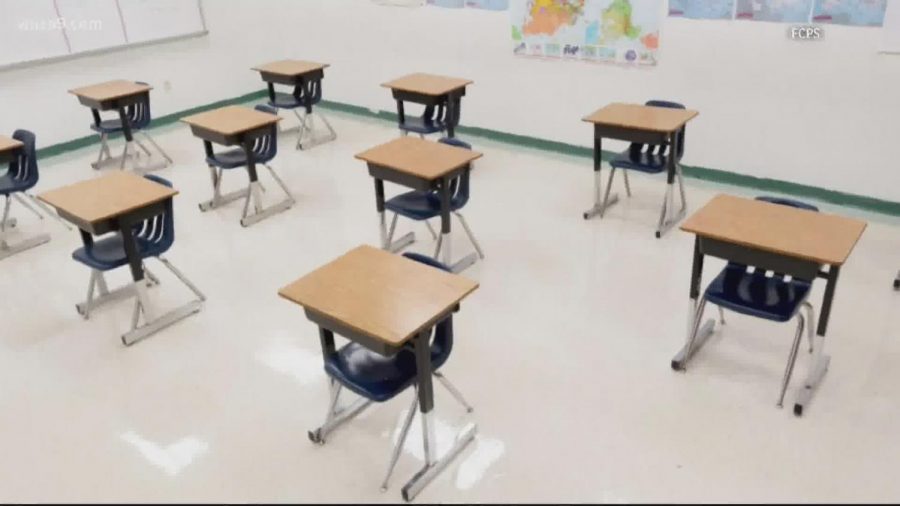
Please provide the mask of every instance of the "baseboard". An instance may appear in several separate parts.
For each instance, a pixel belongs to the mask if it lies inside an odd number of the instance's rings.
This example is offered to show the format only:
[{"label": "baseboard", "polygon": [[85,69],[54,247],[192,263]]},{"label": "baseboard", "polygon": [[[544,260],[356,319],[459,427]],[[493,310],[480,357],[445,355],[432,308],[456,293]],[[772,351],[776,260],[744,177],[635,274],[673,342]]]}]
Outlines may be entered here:
[{"label": "baseboard", "polygon": [[[851,207],[871,212],[892,216],[900,216],[900,203],[876,198],[775,179],[755,177],[722,170],[696,166],[684,166],[684,175],[693,179],[769,192],[774,192],[802,198],[809,198],[837,205]],[[475,136],[494,141],[551,152],[591,159],[593,155],[592,148],[478,127],[459,126],[457,130],[462,134]],[[157,118],[152,121],[151,129],[173,123],[185,116],[225,106],[244,103],[266,98],[266,90],[261,90],[230,99],[219,101]],[[327,109],[392,122],[398,121],[395,112],[377,111],[350,104],[323,100],[321,106]],[[49,146],[38,150],[39,157],[55,156],[100,142],[96,134]],[[603,159],[608,160],[615,154],[604,151]]]}]

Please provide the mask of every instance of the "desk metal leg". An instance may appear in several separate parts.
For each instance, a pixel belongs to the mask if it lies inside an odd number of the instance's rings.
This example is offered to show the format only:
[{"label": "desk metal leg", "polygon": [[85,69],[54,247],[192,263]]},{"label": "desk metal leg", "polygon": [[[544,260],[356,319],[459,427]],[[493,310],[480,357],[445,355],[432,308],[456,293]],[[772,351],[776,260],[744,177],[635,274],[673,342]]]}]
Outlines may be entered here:
[{"label": "desk metal leg", "polygon": [[[801,417],[805,409],[811,402],[813,397],[829,368],[831,357],[825,353],[825,338],[832,305],[840,268],[833,265],[829,267],[826,287],[824,295],[817,329],[818,341],[814,347],[814,356],[802,389],[800,391],[794,406],[794,414]],[[811,321],[806,324],[811,326],[817,324]]]},{"label": "desk metal leg", "polygon": [[689,293],[691,302],[688,323],[688,329],[686,342],[684,346],[671,361],[671,367],[675,370],[685,371],[687,363],[706,342],[715,329],[715,320],[710,319],[701,325],[702,318],[706,303],[705,298],[700,299],[700,290],[704,261],[704,256],[700,250],[699,238],[695,237],[693,253],[692,270]]},{"label": "desk metal leg", "polygon": [[[686,214],[687,208],[682,171],[674,155],[675,138],[674,133],[669,142],[670,148],[667,158],[668,167],[667,176],[667,186],[663,204],[656,232],[656,238],[660,238],[682,219]],[[679,190],[681,201],[681,208],[675,213],[674,195],[676,179],[679,186]]]},{"label": "desk metal leg", "polygon": [[442,247],[443,251],[442,260],[445,265],[451,265],[452,259],[451,217],[451,210],[450,179],[444,176],[441,181],[440,195],[441,199],[441,225]]},{"label": "desk metal leg", "polygon": [[453,446],[446,454],[438,459],[433,420],[433,394],[432,373],[430,359],[430,330],[420,333],[415,339],[414,344],[416,357],[419,404],[422,417],[423,445],[425,460],[425,464],[404,486],[401,492],[405,501],[411,501],[465,449],[467,445],[473,441],[478,428],[473,424],[469,424],[458,434]]},{"label": "desk metal leg", "polygon": [[602,217],[603,213],[610,207],[617,203],[619,199],[618,194],[607,195],[605,202],[603,197],[601,172],[602,162],[602,139],[595,135],[594,146],[594,158],[593,162],[594,176],[594,203],[592,207],[583,213],[583,218],[587,220],[599,215]]}]

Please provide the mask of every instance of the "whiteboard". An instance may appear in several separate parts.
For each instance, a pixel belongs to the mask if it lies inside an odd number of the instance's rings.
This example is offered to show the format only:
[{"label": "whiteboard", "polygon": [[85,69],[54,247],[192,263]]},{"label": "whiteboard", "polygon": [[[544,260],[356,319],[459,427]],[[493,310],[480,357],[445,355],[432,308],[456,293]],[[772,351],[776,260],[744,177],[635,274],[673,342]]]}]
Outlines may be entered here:
[{"label": "whiteboard", "polygon": [[900,1],[896,0],[890,0],[888,3],[882,30],[882,38],[881,45],[879,49],[883,52],[894,53],[900,53]]},{"label": "whiteboard", "polygon": [[70,53],[64,32],[54,25],[59,18],[53,0],[0,0],[0,65],[5,65],[42,58],[62,56]]},{"label": "whiteboard", "polygon": [[200,0],[0,0],[0,69],[36,61],[49,61],[76,55],[125,47],[180,37],[206,34],[206,28]]}]

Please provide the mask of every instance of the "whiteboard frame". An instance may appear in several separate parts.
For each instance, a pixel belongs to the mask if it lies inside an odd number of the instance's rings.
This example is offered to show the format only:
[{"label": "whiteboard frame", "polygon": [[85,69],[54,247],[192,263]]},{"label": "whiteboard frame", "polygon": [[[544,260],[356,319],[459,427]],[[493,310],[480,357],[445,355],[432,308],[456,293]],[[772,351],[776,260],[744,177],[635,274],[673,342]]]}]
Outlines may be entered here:
[{"label": "whiteboard frame", "polygon": [[146,41],[125,44],[57,56],[48,57],[31,60],[9,64],[0,65],[0,73],[10,70],[27,68],[65,61],[77,59],[84,57],[118,52],[120,51],[153,45],[177,41],[202,37],[209,34],[206,21],[202,0],[196,0],[198,5],[200,17],[203,29],[195,32]]}]

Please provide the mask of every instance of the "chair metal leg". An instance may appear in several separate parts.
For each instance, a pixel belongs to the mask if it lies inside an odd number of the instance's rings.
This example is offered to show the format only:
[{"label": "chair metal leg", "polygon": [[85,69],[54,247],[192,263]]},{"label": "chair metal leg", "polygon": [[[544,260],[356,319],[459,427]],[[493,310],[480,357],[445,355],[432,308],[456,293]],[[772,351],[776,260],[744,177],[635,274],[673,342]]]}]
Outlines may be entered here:
[{"label": "chair metal leg", "polygon": [[439,256],[441,249],[444,236],[444,234],[440,234],[437,239],[436,248],[433,257],[435,260],[439,260]]},{"label": "chair metal leg", "polygon": [[458,433],[452,447],[441,457],[437,458],[436,441],[434,437],[434,427],[432,418],[435,412],[422,413],[423,446],[425,458],[424,466],[401,488],[401,495],[405,501],[411,501],[460,454],[474,439],[477,433],[477,425],[469,424]]},{"label": "chair metal leg", "polygon": [[623,170],[623,175],[626,191],[627,196],[631,198],[632,194],[628,172],[628,170]]},{"label": "chair metal leg", "polygon": [[470,414],[474,409],[465,399],[457,388],[439,371],[433,371],[433,375],[438,378],[439,381],[451,394],[466,410]]},{"label": "chair metal leg", "polygon": [[679,186],[679,190],[681,201],[681,206],[678,212],[670,216],[674,211],[674,183],[667,185],[663,204],[656,232],[656,237],[660,238],[678,222],[685,216],[687,208],[686,198],[680,166],[676,166],[676,178]]},{"label": "chair metal leg", "polygon": [[173,164],[173,160],[156,142],[150,135],[143,131],[138,132],[149,142],[153,145],[156,150],[160,153],[167,162],[168,166],[169,165]]},{"label": "chair metal leg", "polygon": [[[242,226],[248,227],[276,214],[288,210],[295,204],[295,200],[287,188],[270,166],[266,164],[262,164],[269,172],[287,196],[281,201],[268,207],[263,206],[261,185],[259,181],[253,181],[249,185],[242,215],[240,222]],[[254,211],[252,215],[248,213],[251,200],[252,202]]]},{"label": "chair metal leg", "polygon": [[400,455],[408,435],[409,430],[417,409],[418,403],[418,397],[417,390],[414,386],[413,391],[413,398],[407,414],[404,420],[398,440],[393,449],[386,474],[381,487],[381,491],[384,492],[388,490],[389,481]]},{"label": "chair metal leg", "polygon": [[14,198],[27,209],[31,212],[41,220],[45,217],[39,212],[23,197],[23,193],[19,192],[20,193],[15,193],[11,194],[11,197]]},{"label": "chair metal leg", "polygon": [[723,306],[716,306],[718,310],[719,316],[719,321],[721,325],[725,325],[724,311],[722,307]]},{"label": "chair metal leg", "polygon": [[[3,213],[0,219],[0,260],[35,247],[50,241],[50,234],[40,234],[20,241],[14,244],[10,244],[7,240],[7,228],[12,227],[16,225],[16,220],[9,218],[12,197],[20,198],[18,194],[11,195],[5,195],[5,200]],[[22,203],[34,212],[35,212],[23,199]]]},{"label": "chair metal leg", "polygon": [[158,256],[157,259],[167,268],[183,283],[195,294],[200,301],[206,301],[206,296],[178,269],[167,259],[162,256]]},{"label": "chair metal leg", "polygon": [[432,238],[432,240],[437,240],[438,236],[431,224],[428,220],[424,220],[424,222]]},{"label": "chair metal leg", "polygon": [[610,175],[608,181],[602,204],[599,211],[599,215],[601,219],[603,218],[606,210],[610,204],[609,199],[613,181],[616,170],[615,166],[610,168]]},{"label": "chair metal leg", "polygon": [[44,203],[32,195],[24,191],[23,194],[26,197],[46,214],[62,225],[68,230],[72,230],[72,227],[64,220],[52,209]]},{"label": "chair metal leg", "polygon": [[787,388],[790,382],[797,356],[799,347],[801,341],[804,328],[804,319],[803,315],[798,313],[798,324],[791,350],[789,356],[788,361],[783,379],[779,399],[777,405],[779,408],[783,407],[783,403]]},{"label": "chair metal leg", "polygon": [[285,184],[270,165],[266,164],[262,164],[265,167],[276,182],[281,188],[291,202],[292,203],[296,203],[294,198]]},{"label": "chair metal leg", "polygon": [[147,268],[145,264],[143,269],[145,276],[149,281],[149,282],[154,285],[158,285],[161,283],[160,282],[157,276],[151,272],[149,268]]},{"label": "chair metal leg", "polygon": [[480,246],[462,214],[458,212],[453,212],[457,217],[462,225],[464,230],[477,252],[480,258],[482,259],[486,258]]},{"label": "chair metal leg", "polygon": [[711,319],[706,321],[701,327],[705,307],[707,302],[705,296],[700,299],[699,304],[693,312],[690,331],[685,345],[671,361],[671,366],[674,370],[685,371],[687,363],[706,342],[712,334],[715,327],[715,321]]},{"label": "chair metal leg", "polygon": [[316,444],[323,445],[326,441],[327,436],[337,428],[356,416],[373,402],[364,398],[360,398],[352,404],[340,409],[337,408],[337,402],[341,388],[340,384],[332,379],[330,379],[331,399],[325,423],[321,426],[308,432],[309,439]]},{"label": "chair metal leg", "polygon": [[90,311],[92,307],[94,290],[96,285],[96,275],[98,271],[92,269],[86,298],[83,305],[76,305],[77,310],[85,320],[88,320],[90,315]]}]

